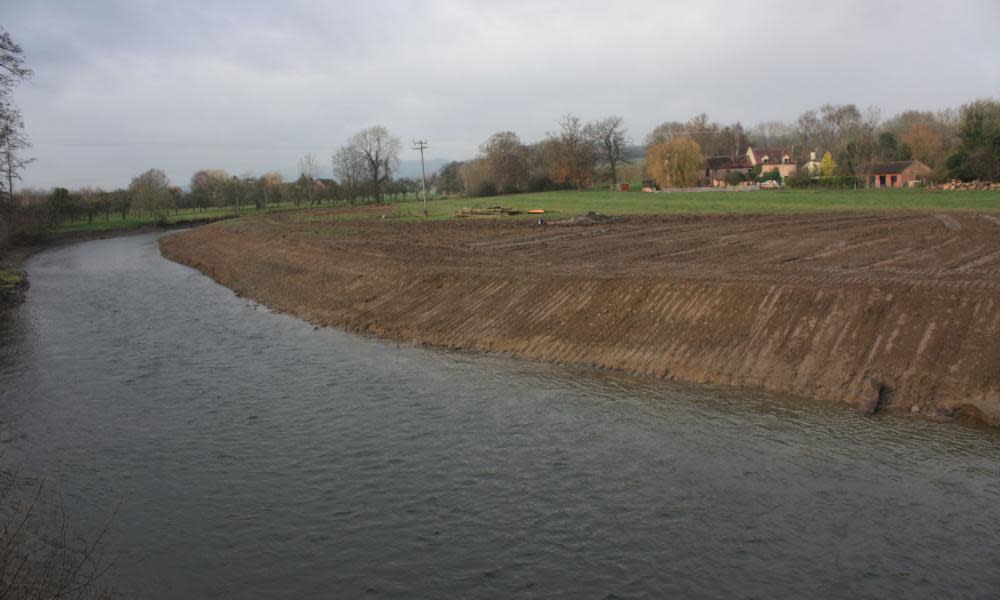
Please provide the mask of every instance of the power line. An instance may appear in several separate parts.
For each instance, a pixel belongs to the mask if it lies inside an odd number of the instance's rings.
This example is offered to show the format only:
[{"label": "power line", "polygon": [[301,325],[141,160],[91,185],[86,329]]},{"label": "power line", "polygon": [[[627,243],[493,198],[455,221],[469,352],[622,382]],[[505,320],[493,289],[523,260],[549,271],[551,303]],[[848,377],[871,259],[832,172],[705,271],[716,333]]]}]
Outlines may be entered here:
[{"label": "power line", "polygon": [[428,147],[426,140],[413,140],[414,150],[419,150],[421,159],[422,186],[423,200],[424,205],[423,212],[425,219],[428,217],[427,194],[426,178],[424,162],[424,152]]}]

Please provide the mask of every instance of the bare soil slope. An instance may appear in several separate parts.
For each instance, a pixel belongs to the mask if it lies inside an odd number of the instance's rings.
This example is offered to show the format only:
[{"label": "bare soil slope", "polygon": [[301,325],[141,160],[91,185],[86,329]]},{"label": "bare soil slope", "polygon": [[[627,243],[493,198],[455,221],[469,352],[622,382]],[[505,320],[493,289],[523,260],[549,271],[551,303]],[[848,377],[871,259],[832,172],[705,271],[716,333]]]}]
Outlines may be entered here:
[{"label": "bare soil slope", "polygon": [[364,221],[297,222],[290,216],[248,219],[212,225],[161,239],[165,256],[198,269],[243,295],[314,322],[390,338],[448,347],[502,352],[558,363],[589,364],[687,381],[762,387],[777,391],[863,405],[880,395],[885,406],[931,414],[961,413],[1000,426],[1000,217],[967,213],[906,213],[746,216],[686,216],[631,218],[619,223],[538,226],[529,222],[420,222]]}]

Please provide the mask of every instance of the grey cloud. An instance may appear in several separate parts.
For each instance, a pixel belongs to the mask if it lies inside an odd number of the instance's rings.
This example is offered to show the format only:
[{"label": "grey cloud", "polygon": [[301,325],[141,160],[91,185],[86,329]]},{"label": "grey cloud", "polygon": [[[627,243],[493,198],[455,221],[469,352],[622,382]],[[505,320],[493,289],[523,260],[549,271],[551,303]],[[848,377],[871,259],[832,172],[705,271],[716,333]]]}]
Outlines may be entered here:
[{"label": "grey cloud", "polygon": [[796,2],[500,2],[441,0],[422,2],[34,2],[6,8],[2,23],[22,45],[37,76],[17,93],[38,160],[25,175],[27,185],[125,185],[135,173],[153,166],[164,168],[175,182],[184,183],[198,167],[219,167],[238,173],[278,169],[292,175],[298,157],[312,152],[324,160],[357,129],[380,122],[404,140],[419,137],[431,140],[431,155],[461,159],[472,155],[490,132],[512,128],[526,140],[540,139],[568,111],[587,119],[621,113],[636,140],[663,120],[682,120],[702,111],[721,121],[792,120],[803,111],[829,101],[881,106],[884,117],[909,108],[940,109],[1000,92],[1000,49],[994,31],[1000,22],[1000,5],[991,1],[840,2],[834,5]]}]

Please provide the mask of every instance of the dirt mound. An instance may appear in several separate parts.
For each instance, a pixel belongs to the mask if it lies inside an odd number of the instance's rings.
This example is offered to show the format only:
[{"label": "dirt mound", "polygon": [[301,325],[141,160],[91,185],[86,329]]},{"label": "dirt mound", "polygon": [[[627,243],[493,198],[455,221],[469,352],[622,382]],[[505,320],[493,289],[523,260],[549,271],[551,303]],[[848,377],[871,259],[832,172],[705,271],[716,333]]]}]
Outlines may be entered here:
[{"label": "dirt mound", "polygon": [[619,216],[610,216],[591,211],[584,215],[550,222],[554,225],[589,225],[603,223],[616,223],[623,222],[625,219]]},{"label": "dirt mound", "polygon": [[502,352],[558,363],[590,364],[688,381],[750,386],[863,405],[873,380],[880,386],[878,406],[928,414],[971,413],[1000,426],[1000,218],[964,213],[912,213],[738,216],[672,216],[629,219],[612,227],[539,227],[531,222],[476,221],[448,222],[349,221],[304,223],[277,218],[233,220],[162,239],[164,255],[199,269],[247,297],[315,322],[386,337],[446,347]]}]

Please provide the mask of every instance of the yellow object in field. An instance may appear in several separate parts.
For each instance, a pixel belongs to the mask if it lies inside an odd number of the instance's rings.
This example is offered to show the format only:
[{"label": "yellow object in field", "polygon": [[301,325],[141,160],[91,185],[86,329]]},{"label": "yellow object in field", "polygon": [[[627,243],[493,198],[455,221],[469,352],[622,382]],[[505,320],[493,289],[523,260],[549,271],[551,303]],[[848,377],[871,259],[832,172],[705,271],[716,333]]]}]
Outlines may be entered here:
[{"label": "yellow object in field", "polygon": [[546,210],[540,209],[532,209],[527,211],[528,214],[544,214]]}]

